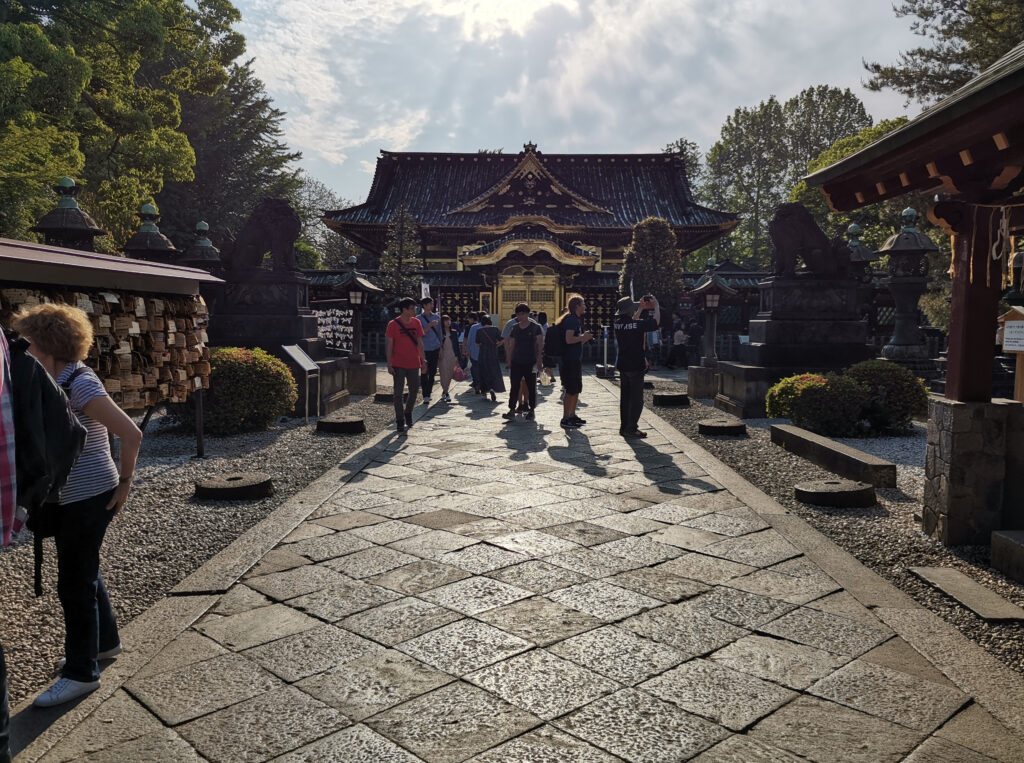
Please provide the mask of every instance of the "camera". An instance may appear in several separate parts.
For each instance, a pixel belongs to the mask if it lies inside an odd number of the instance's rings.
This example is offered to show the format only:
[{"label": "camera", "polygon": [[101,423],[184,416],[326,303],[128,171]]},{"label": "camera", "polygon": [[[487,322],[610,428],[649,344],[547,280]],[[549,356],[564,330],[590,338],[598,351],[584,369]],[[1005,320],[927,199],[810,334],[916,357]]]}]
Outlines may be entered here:
[{"label": "camera", "polygon": [[653,304],[654,300],[654,296],[650,294],[647,294],[642,297],[642,301],[645,303],[649,304]]}]

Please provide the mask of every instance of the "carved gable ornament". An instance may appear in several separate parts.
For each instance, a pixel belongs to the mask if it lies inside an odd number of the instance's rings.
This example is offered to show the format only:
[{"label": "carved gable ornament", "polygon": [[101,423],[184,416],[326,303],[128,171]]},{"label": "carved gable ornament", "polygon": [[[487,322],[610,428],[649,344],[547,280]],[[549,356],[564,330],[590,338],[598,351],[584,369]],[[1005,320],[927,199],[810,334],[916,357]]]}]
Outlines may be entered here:
[{"label": "carved gable ornament", "polygon": [[533,144],[526,144],[521,160],[513,170],[495,185],[463,206],[449,211],[445,214],[469,213],[495,209],[507,211],[511,214],[528,210],[532,213],[541,214],[566,210],[612,214],[609,210],[603,208],[569,189],[544,167],[537,154]]}]

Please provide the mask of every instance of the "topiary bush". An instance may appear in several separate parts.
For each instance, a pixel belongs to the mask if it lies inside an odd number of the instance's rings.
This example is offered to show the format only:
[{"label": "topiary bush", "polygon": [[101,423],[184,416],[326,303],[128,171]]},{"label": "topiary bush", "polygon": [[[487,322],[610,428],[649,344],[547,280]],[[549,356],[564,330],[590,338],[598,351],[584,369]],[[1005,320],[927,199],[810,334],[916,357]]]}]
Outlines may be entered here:
[{"label": "topiary bush", "polygon": [[829,373],[821,383],[810,383],[804,386],[792,404],[790,417],[794,424],[820,434],[836,437],[856,436],[865,432],[862,412],[868,397],[868,391],[850,376]]},{"label": "topiary bush", "polygon": [[[204,398],[204,431],[213,435],[228,435],[267,429],[270,424],[293,410],[298,400],[297,385],[289,369],[282,361],[263,350],[233,347],[211,348],[210,355],[211,370],[209,387]],[[182,423],[194,426],[194,408],[191,397],[189,403],[180,407],[176,413]]]},{"label": "topiary bush", "polygon": [[845,375],[857,381],[868,393],[862,416],[874,433],[904,433],[910,430],[912,417],[925,415],[927,411],[927,393],[923,381],[899,364],[884,360],[869,360],[854,365],[845,371]]},{"label": "topiary bush", "polygon": [[825,384],[826,378],[819,374],[806,373],[785,378],[776,383],[768,392],[766,396],[766,408],[768,415],[773,418],[791,418],[794,403],[800,396],[804,390],[810,386],[820,386]]}]

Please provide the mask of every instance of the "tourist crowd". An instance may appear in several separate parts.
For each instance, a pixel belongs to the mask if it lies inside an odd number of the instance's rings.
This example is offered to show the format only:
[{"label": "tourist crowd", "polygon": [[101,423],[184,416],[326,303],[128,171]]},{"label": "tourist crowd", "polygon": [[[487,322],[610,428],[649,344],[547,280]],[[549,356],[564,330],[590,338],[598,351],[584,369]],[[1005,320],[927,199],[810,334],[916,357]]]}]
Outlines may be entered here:
[{"label": "tourist crowd", "polygon": [[[581,295],[570,295],[565,309],[550,326],[546,313],[534,313],[526,303],[519,303],[501,331],[486,312],[471,312],[457,331],[449,315],[436,315],[430,296],[417,301],[410,297],[398,301],[400,314],[388,323],[385,334],[387,367],[394,380],[394,401],[397,431],[403,432],[412,426],[418,388],[422,393],[424,405],[429,405],[436,377],[440,373],[442,403],[451,403],[451,382],[468,378],[473,393],[497,402],[497,394],[506,392],[502,354],[509,373],[508,409],[501,417],[511,422],[520,413],[526,421],[535,419],[538,384],[553,385],[555,366],[562,386],[560,427],[576,430],[587,422],[576,414],[582,387],[582,348],[594,339],[593,331],[584,330],[582,320],[588,306]],[[647,436],[637,427],[643,403],[643,374],[657,362],[686,363],[686,345],[697,332],[695,321],[686,332],[680,321],[673,336],[671,354],[666,358],[660,357],[661,309],[655,297],[646,295],[639,304],[626,296],[617,303],[615,323],[616,363],[621,381],[620,434],[626,437]]]}]

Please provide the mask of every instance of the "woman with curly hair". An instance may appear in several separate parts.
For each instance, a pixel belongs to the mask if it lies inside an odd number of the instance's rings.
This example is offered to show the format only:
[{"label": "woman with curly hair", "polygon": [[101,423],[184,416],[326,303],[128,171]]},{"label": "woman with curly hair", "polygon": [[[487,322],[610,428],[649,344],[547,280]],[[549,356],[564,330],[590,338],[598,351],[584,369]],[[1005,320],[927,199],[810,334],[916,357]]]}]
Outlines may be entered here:
[{"label": "woman with curly hair", "polygon": [[[122,651],[116,621],[99,567],[100,549],[108,524],[125,504],[143,435],[133,421],[111,400],[98,376],[83,363],[93,340],[92,326],[85,312],[67,305],[43,304],[16,314],[13,327],[31,343],[30,350],[59,386],[66,388],[72,409],[88,433],[85,446],[59,495],[58,523],[55,537],[58,567],[58,596],[65,616],[65,658],[60,662],[61,678],[35,699],[35,706],[46,707],[65,703],[100,687],[98,660],[113,658]],[[108,434],[120,438],[120,469],[113,463]]]}]

